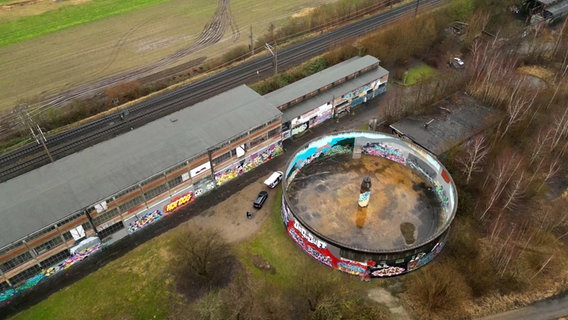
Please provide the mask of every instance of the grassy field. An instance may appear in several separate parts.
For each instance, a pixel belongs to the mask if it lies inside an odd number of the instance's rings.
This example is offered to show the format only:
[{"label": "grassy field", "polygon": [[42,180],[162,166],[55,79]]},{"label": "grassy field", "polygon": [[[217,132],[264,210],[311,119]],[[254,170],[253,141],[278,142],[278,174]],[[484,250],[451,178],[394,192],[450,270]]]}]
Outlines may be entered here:
[{"label": "grassy field", "polygon": [[[52,10],[47,11],[40,14],[18,17],[18,14],[7,15],[2,21],[0,25],[0,46],[4,46],[13,43],[51,33],[78,25],[100,20],[108,17],[132,11],[164,2],[169,0],[125,0],[121,1],[109,0],[99,0],[95,1],[91,1],[81,5],[69,5],[57,7]],[[33,4],[26,6],[33,7]]]},{"label": "grassy field", "polygon": [[[178,0],[151,0],[139,1],[95,0],[79,5],[66,7],[37,16],[10,22],[5,19],[0,20],[0,30],[13,30],[13,25],[21,25],[22,34],[5,36],[5,31],[0,31],[2,41],[14,42],[18,39],[30,39],[0,46],[0,75],[0,112],[8,110],[19,103],[32,103],[39,98],[119,73],[149,65],[192,44],[216,10],[217,1],[201,0],[188,1]],[[249,43],[250,29],[255,37],[265,33],[271,23],[278,25],[286,18],[306,8],[335,1],[329,0],[290,0],[273,2],[268,6],[264,0],[233,0],[230,4],[231,13],[241,36],[234,42],[230,31],[216,44],[185,57],[166,67],[172,67],[202,57],[210,57],[222,54],[232,47]],[[59,27],[42,19],[51,19],[69,27],[40,36],[40,29],[53,30]],[[108,7],[113,7],[111,11],[104,11]]]}]

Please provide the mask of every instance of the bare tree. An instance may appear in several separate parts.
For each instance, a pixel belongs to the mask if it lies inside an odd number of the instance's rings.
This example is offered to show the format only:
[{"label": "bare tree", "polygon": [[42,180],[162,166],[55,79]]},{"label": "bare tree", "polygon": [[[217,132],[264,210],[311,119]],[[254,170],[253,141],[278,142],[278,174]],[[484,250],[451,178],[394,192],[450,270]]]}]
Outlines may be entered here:
[{"label": "bare tree", "polygon": [[457,160],[462,166],[462,171],[466,176],[466,184],[469,184],[473,173],[482,171],[482,163],[489,151],[485,136],[481,135],[477,135],[470,140],[469,140],[465,146],[463,156],[458,158]]},{"label": "bare tree", "polygon": [[197,298],[205,294],[211,289],[224,286],[230,281],[233,273],[233,269],[237,264],[235,256],[232,254],[231,249],[227,242],[223,239],[218,231],[209,229],[201,230],[193,230],[188,227],[180,231],[174,238],[171,243],[170,248],[175,257],[172,261],[172,270],[176,277],[176,282],[179,290],[183,292],[188,298],[193,299]]},{"label": "bare tree", "polygon": [[551,148],[552,150],[556,149],[560,144],[561,146],[563,141],[564,143],[568,137],[568,108],[564,108],[564,111],[562,115],[554,121],[553,133],[551,141]]},{"label": "bare tree", "polygon": [[485,202],[485,207],[481,213],[480,219],[484,219],[488,212],[490,212],[500,200],[510,181],[520,168],[521,162],[519,156],[514,154],[510,156],[506,153],[502,153],[497,161],[492,173],[488,178],[493,181],[490,185],[486,183],[486,191],[488,194],[488,198]]},{"label": "bare tree", "polygon": [[523,79],[519,79],[513,88],[511,95],[507,104],[506,105],[506,111],[508,118],[506,122],[505,127],[501,135],[501,138],[505,136],[509,129],[515,124],[525,119],[532,107],[537,96],[538,92],[534,92],[531,97],[526,87],[523,83]]}]

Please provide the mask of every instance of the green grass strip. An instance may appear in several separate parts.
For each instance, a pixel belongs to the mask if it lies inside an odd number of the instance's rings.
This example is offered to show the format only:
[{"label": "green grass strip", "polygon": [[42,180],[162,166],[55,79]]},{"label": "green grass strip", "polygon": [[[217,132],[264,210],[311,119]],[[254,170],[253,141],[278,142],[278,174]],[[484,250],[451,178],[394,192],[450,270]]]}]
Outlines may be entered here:
[{"label": "green grass strip", "polygon": [[97,21],[109,17],[170,1],[172,0],[96,0],[82,5],[65,6],[57,10],[47,12],[36,16],[32,16],[0,24],[0,47],[30,39],[86,23]]},{"label": "green grass strip", "polygon": [[406,80],[404,84],[404,85],[408,86],[412,86],[420,81],[428,78],[432,75],[435,70],[435,69],[425,64],[421,64],[417,66],[412,68],[407,71]]}]

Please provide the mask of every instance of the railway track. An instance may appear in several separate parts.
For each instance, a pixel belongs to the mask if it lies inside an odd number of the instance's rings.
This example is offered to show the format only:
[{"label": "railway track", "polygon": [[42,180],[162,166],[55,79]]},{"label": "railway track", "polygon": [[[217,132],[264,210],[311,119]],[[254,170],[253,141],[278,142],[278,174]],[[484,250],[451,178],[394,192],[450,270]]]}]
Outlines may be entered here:
[{"label": "railway track", "polygon": [[[61,158],[150,122],[197,103],[222,92],[240,85],[253,83],[259,80],[259,74],[264,76],[271,74],[274,69],[272,56],[266,54],[249,61],[217,73],[188,85],[159,95],[141,102],[120,112],[109,115],[84,125],[47,138],[45,144],[54,160]],[[278,50],[278,69],[283,70],[289,68],[315,56],[323,54],[330,49],[351,39],[361,36],[389,23],[402,18],[412,16],[417,9],[415,5],[420,4],[419,10],[428,10],[441,4],[445,0],[422,0],[416,3],[409,3],[382,13],[319,35],[300,43]],[[29,144],[21,148],[0,156],[0,183],[49,163],[49,157],[41,144]]]}]

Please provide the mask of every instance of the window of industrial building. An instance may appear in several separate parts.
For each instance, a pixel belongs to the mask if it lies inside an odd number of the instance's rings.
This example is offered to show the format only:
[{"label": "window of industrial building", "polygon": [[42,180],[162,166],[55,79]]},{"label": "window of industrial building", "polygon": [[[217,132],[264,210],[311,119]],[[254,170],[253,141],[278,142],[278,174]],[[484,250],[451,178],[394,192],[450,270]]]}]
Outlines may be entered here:
[{"label": "window of industrial building", "polygon": [[281,132],[281,128],[279,127],[273,129],[268,132],[268,136],[269,138],[280,134]]},{"label": "window of industrial building", "polygon": [[186,167],[187,166],[187,162],[185,160],[184,162],[177,165],[168,169],[166,172],[166,174],[169,174],[177,171],[181,169]]},{"label": "window of industrial building", "polygon": [[140,183],[140,186],[144,186],[156,181],[164,177],[162,174],[159,174],[147,179]]},{"label": "window of industrial building", "polygon": [[67,231],[63,233],[62,234],[62,235],[65,241],[68,241],[74,239],[74,238],[71,233],[72,232]]},{"label": "window of industrial building", "polygon": [[29,236],[25,239],[29,242],[42,236],[56,229],[55,226],[52,225],[48,227],[37,232]]},{"label": "window of industrial building", "polygon": [[40,266],[45,269],[49,268],[70,256],[69,250],[66,249],[40,262]]},{"label": "window of industrial building", "polygon": [[182,176],[178,176],[172,179],[167,182],[169,187],[169,188],[173,188],[173,187],[177,186],[183,182],[183,180]]},{"label": "window of industrial building", "polygon": [[10,260],[0,264],[0,268],[3,272],[7,272],[28,261],[32,259],[32,256],[30,252],[27,251],[15,257]]},{"label": "window of industrial building", "polygon": [[99,234],[101,238],[105,238],[110,235],[124,228],[124,223],[123,225],[122,221],[120,221],[116,223],[105,229],[100,231]]},{"label": "window of industrial building", "polygon": [[144,193],[146,200],[149,200],[167,191],[168,189],[167,185],[163,184],[160,185]]},{"label": "window of industrial building", "polygon": [[0,250],[0,257],[3,256],[8,253],[14,250],[23,245],[24,244],[20,241],[13,243],[7,246]]},{"label": "window of industrial building", "polygon": [[93,223],[98,226],[99,225],[119,215],[119,212],[117,208],[112,209],[94,218],[93,219]]},{"label": "window of industrial building", "polygon": [[229,151],[219,156],[212,160],[212,164],[215,165],[221,164],[222,163],[226,161],[231,158],[231,152]]},{"label": "window of industrial building", "polygon": [[27,280],[33,277],[38,274],[41,270],[41,267],[37,265],[33,265],[33,266],[21,272],[8,280],[14,285],[18,284]]},{"label": "window of industrial building", "polygon": [[48,241],[47,241],[40,245],[35,247],[34,250],[37,255],[39,255],[52,249],[62,244],[64,240],[60,239],[62,238],[58,236],[54,238]]},{"label": "window of industrial building", "polygon": [[258,145],[267,140],[267,139],[266,135],[262,135],[264,136],[259,137],[256,139],[250,142],[249,143],[249,148],[252,148]]},{"label": "window of industrial building", "polygon": [[131,199],[119,206],[120,211],[122,212],[126,212],[131,209],[137,206],[143,202],[143,200],[142,196],[137,196],[132,199]]},{"label": "window of industrial building", "polygon": [[230,143],[235,143],[244,138],[247,136],[248,136],[248,132],[246,132],[242,134],[231,139]]},{"label": "window of industrial building", "polygon": [[138,186],[133,186],[129,188],[121,191],[113,196],[114,199],[118,199],[138,189]]},{"label": "window of industrial building", "polygon": [[1,282],[0,283],[0,292],[3,292],[9,289],[10,287],[10,285],[5,281]]},{"label": "window of industrial building", "polygon": [[90,222],[86,222],[82,224],[82,226],[85,231],[88,230],[92,230],[93,228],[93,227]]},{"label": "window of industrial building", "polygon": [[63,220],[59,221],[56,225],[58,227],[68,224],[70,222],[79,218],[84,214],[80,212],[72,215],[68,217]]},{"label": "window of industrial building", "polygon": [[256,127],[248,132],[252,133],[251,134],[255,132],[259,131],[268,125],[265,123],[261,125]]}]

